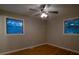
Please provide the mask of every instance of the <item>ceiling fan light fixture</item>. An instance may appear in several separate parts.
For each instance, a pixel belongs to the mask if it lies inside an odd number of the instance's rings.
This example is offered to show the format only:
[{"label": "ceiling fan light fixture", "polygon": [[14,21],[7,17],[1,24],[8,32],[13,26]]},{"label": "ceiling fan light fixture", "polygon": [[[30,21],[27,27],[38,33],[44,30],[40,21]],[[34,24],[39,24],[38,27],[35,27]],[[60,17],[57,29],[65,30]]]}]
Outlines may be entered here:
[{"label": "ceiling fan light fixture", "polygon": [[41,18],[47,18],[48,15],[46,13],[42,13],[41,16]]}]

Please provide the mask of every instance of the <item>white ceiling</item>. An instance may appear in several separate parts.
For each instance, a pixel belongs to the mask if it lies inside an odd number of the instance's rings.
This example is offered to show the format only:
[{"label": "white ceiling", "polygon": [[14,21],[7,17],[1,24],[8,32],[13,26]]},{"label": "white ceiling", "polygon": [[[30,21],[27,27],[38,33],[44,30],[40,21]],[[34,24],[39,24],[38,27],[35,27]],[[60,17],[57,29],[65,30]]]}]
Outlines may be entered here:
[{"label": "white ceiling", "polygon": [[38,7],[38,5],[27,5],[29,4],[25,5],[22,5],[18,4],[20,5],[16,4],[8,4],[10,5],[6,4],[8,5],[0,5],[0,9],[7,11],[8,11],[20,14],[24,14],[24,15],[29,13],[33,13],[31,12],[29,12],[29,8],[34,8],[34,9]]},{"label": "white ceiling", "polygon": [[[2,4],[1,6],[0,4],[0,9],[7,11],[8,11],[21,14],[27,15],[28,14],[32,14],[36,12],[28,10],[31,9],[29,8],[35,9],[39,11],[41,10],[39,8],[41,4]],[[47,11],[50,10],[55,10],[53,11],[57,10],[55,8],[56,6],[55,5],[51,5],[48,9],[47,7]],[[54,6],[55,6],[55,7],[54,8]]]},{"label": "white ceiling", "polygon": [[[13,12],[18,14],[27,15],[31,15],[37,13],[35,11],[31,11],[29,10],[30,8],[35,9],[37,9],[39,11],[41,10],[39,8],[40,4],[2,4],[1,6],[0,4],[0,9],[7,11]],[[79,5],[57,5],[53,4],[55,5],[51,4],[51,6],[47,8],[47,11],[57,11],[55,10],[59,11],[60,14],[62,11],[60,8],[65,9],[63,10],[68,10],[69,8],[73,10],[74,7],[78,9],[79,9]]]}]

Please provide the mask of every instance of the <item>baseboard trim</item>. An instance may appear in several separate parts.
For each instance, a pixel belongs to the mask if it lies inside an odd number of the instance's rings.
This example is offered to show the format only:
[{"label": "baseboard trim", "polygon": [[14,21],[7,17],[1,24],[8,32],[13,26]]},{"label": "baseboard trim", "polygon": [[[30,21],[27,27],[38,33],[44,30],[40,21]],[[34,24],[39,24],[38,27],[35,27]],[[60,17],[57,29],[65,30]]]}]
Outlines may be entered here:
[{"label": "baseboard trim", "polygon": [[16,52],[27,49],[30,49],[36,47],[47,44],[48,43],[44,43],[40,44],[28,47],[23,48],[10,51],[0,53],[0,55],[5,55]]},{"label": "baseboard trim", "polygon": [[62,47],[51,43],[44,43],[40,44],[28,47],[23,48],[10,51],[0,53],[0,55],[4,55],[16,52],[27,49],[30,49],[36,47],[47,44],[53,46],[63,49],[76,53],[78,53],[79,55],[79,51],[74,50]]},{"label": "baseboard trim", "polygon": [[57,47],[63,49],[76,53],[78,53],[79,55],[79,51],[74,50],[62,47],[51,43],[46,43],[49,45]]}]

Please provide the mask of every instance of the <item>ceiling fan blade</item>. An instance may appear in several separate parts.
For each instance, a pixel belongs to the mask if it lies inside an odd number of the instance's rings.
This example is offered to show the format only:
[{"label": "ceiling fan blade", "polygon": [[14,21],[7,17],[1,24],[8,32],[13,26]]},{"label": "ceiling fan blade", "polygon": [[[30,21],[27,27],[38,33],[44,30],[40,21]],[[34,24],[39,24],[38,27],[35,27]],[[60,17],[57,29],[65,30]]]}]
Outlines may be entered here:
[{"label": "ceiling fan blade", "polygon": [[35,9],[30,8],[30,9],[28,10],[37,12],[39,10]]},{"label": "ceiling fan blade", "polygon": [[35,16],[39,16],[41,14],[35,14]]},{"label": "ceiling fan blade", "polygon": [[44,4],[40,5],[41,12],[42,11],[43,11],[46,6],[46,4]]},{"label": "ceiling fan blade", "polygon": [[58,11],[48,11],[49,13],[53,13],[58,14]]},{"label": "ceiling fan blade", "polygon": [[40,12],[37,12],[31,15],[32,16],[36,16],[40,15]]},{"label": "ceiling fan blade", "polygon": [[45,8],[46,4],[42,4],[41,6],[40,4],[40,8]]}]

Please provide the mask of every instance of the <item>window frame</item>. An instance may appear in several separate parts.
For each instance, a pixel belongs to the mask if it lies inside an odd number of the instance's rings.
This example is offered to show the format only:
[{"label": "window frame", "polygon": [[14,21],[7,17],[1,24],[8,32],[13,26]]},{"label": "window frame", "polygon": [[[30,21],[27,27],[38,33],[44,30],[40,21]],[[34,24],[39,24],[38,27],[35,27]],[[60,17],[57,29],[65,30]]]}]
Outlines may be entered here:
[{"label": "window frame", "polygon": [[72,35],[76,36],[74,35],[79,36],[79,34],[75,33],[74,34],[66,33],[64,31],[64,24],[65,20],[72,19],[74,19],[79,18],[79,17],[73,17],[75,18],[70,18],[64,19],[63,24],[63,34],[66,35]]},{"label": "window frame", "polygon": [[[5,34],[8,35],[24,35],[25,34],[24,25],[24,19],[20,18],[8,17],[7,15],[5,18],[4,16],[5,22]],[[23,33],[21,34],[18,33],[12,34],[7,33],[7,22],[6,24],[7,18],[11,18],[17,20],[22,20],[23,22]]]}]

